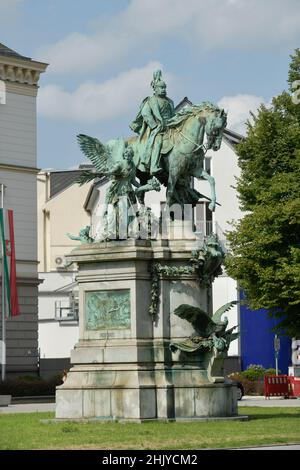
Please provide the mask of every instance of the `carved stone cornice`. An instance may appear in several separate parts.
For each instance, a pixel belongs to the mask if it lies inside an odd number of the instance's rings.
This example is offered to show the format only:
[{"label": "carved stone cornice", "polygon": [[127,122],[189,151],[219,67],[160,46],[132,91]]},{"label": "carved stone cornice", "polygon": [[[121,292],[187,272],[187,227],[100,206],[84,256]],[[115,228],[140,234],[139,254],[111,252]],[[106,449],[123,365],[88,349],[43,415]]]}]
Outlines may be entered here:
[{"label": "carved stone cornice", "polygon": [[47,69],[48,64],[31,60],[19,59],[15,57],[10,57],[0,54],[0,79],[8,83],[12,83],[28,85],[33,87],[37,87],[40,75],[42,73]]}]

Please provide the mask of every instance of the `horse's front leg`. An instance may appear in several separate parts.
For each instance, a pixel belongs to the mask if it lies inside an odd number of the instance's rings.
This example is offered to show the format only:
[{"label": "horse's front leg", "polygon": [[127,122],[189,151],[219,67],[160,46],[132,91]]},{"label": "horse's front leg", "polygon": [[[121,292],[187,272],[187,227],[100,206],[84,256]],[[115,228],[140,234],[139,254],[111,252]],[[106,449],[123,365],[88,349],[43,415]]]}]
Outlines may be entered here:
[{"label": "horse's front leg", "polygon": [[213,212],[214,212],[216,204],[216,200],[215,183],[215,179],[204,170],[199,168],[199,169],[194,172],[193,175],[194,176],[200,179],[203,179],[208,181],[210,185],[211,195],[211,201],[209,205],[209,209]]},{"label": "horse's front leg", "polygon": [[[149,179],[150,179],[148,175],[147,176],[143,175],[140,175],[140,184],[135,191],[135,194],[137,198],[140,205],[143,206],[145,205],[145,198],[146,188],[143,188],[147,183]],[[145,189],[144,191],[142,190]]]},{"label": "horse's front leg", "polygon": [[169,168],[169,175],[168,180],[167,193],[166,195],[167,203],[170,207],[174,201],[173,199],[174,195],[175,188],[177,180],[177,176],[176,173],[175,168],[173,169],[171,165]]},{"label": "horse's front leg", "polygon": [[215,183],[215,179],[204,170],[202,172],[202,178],[208,181],[210,185],[211,195],[211,201],[209,205],[209,209],[213,212],[215,211],[216,201]]}]

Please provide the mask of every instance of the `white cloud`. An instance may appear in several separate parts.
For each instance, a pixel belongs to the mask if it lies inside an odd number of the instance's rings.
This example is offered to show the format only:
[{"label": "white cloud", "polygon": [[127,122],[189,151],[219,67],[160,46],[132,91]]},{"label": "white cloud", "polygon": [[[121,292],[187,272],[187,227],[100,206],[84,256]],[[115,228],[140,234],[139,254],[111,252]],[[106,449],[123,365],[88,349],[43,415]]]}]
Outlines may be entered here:
[{"label": "white cloud", "polygon": [[164,39],[172,40],[172,38],[188,41],[199,51],[213,48],[230,46],[235,47],[246,46],[250,47],[270,45],[280,46],[287,43],[293,47],[299,36],[300,0],[285,0],[284,5],[281,0],[189,0],[184,2],[180,0],[132,0],[126,8],[104,22],[99,18],[97,25],[97,31],[93,34],[83,34],[75,32],[67,36],[56,43],[39,49],[38,54],[50,63],[49,72],[63,73],[78,72],[83,73],[141,51],[145,48],[150,51]]},{"label": "white cloud", "polygon": [[245,136],[246,128],[245,123],[250,117],[250,110],[255,114],[262,103],[266,105],[267,104],[264,98],[258,96],[241,94],[234,96],[225,96],[218,102],[218,106],[225,109],[228,114],[227,119],[227,127],[231,130],[235,131]]},{"label": "white cloud", "polygon": [[[41,87],[38,94],[38,111],[39,115],[47,118],[91,123],[103,120],[107,121],[127,115],[133,118],[137,112],[139,104],[144,97],[152,93],[150,89],[150,84],[154,70],[163,67],[159,62],[152,62],[141,68],[134,68],[122,73],[117,76],[102,83],[85,82],[72,92],[67,91],[58,85],[52,84]],[[227,121],[228,128],[241,134],[245,134],[246,128],[245,123],[250,117],[250,111],[255,113],[261,104],[268,104],[263,97],[243,94],[232,96],[225,96],[218,101],[218,106],[225,109],[228,114]],[[169,84],[174,83],[175,79],[172,75],[164,73],[164,77]]]},{"label": "white cloud", "polygon": [[[141,68],[134,68],[102,83],[86,82],[80,85],[75,91],[71,92],[65,90],[57,85],[51,84],[40,88],[38,95],[38,111],[40,116],[57,119],[67,119],[82,122],[95,122],[99,120],[106,120],[113,119],[127,114],[131,114],[133,118],[138,109],[139,101],[150,93],[150,83],[152,78],[153,70],[162,68],[161,64],[157,62],[152,62]],[[166,79],[172,83],[172,76],[164,74]]]}]

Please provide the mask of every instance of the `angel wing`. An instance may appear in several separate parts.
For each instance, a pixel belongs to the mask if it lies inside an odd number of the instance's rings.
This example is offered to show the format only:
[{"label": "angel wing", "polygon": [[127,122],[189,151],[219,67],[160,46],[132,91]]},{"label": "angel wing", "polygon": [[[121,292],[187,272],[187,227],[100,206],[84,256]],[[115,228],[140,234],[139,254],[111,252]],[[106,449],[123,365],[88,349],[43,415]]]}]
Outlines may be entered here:
[{"label": "angel wing", "polygon": [[234,333],[232,332],[235,327],[233,328],[232,328],[226,332],[225,333],[223,336],[229,348],[231,342],[238,338],[240,335],[240,333],[238,332]]},{"label": "angel wing", "polygon": [[197,307],[191,306],[187,304],[182,304],[174,310],[174,314],[187,321],[191,323],[194,328],[201,336],[205,336],[206,334],[207,327],[211,325],[212,321],[206,312],[201,309]]},{"label": "angel wing", "polygon": [[217,324],[220,323],[222,315],[226,312],[230,310],[233,306],[237,304],[238,302],[234,300],[225,304],[216,311],[212,317],[212,321]]},{"label": "angel wing", "polygon": [[[227,336],[228,335],[232,335],[234,330],[236,329],[238,325],[236,325],[232,327],[225,332]],[[238,335],[240,334],[238,333],[237,333]]]},{"label": "angel wing", "polygon": [[240,334],[239,332],[235,332],[237,333],[232,333],[230,336],[230,342],[234,341],[235,339],[239,338]]},{"label": "angel wing", "polygon": [[77,138],[80,148],[86,157],[91,160],[97,172],[105,174],[108,169],[108,164],[111,157],[110,147],[103,144],[96,138],[91,137],[83,134],[78,134]]}]

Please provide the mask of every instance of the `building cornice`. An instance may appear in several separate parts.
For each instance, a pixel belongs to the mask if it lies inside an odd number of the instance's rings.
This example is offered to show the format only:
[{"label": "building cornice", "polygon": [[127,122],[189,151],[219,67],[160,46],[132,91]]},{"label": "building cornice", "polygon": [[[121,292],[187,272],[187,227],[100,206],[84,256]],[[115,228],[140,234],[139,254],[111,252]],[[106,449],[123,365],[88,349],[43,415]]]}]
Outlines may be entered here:
[{"label": "building cornice", "polygon": [[11,82],[5,81],[6,87],[6,92],[9,93],[13,93],[27,96],[31,96],[36,97],[38,92],[39,87],[38,86],[34,86],[24,83]]},{"label": "building cornice", "polygon": [[37,260],[28,260],[20,259],[16,259],[16,263],[23,264],[33,264],[38,265],[39,263],[39,261]]},{"label": "building cornice", "polygon": [[6,84],[10,83],[15,83],[21,85],[29,86],[35,88],[37,88],[38,81],[41,73],[45,72],[48,64],[36,61],[20,59],[16,57],[9,57],[4,55],[0,55],[0,79],[6,82]]},{"label": "building cornice", "polygon": [[24,286],[29,286],[29,285],[33,286],[37,286],[43,282],[43,280],[41,280],[35,277],[21,277],[17,276],[17,285],[19,286],[23,285]]},{"label": "building cornice", "polygon": [[40,171],[38,168],[34,167],[30,167],[17,165],[13,165],[6,163],[1,163],[0,166],[0,170],[7,171],[11,171],[25,173],[38,174],[39,170]]}]

